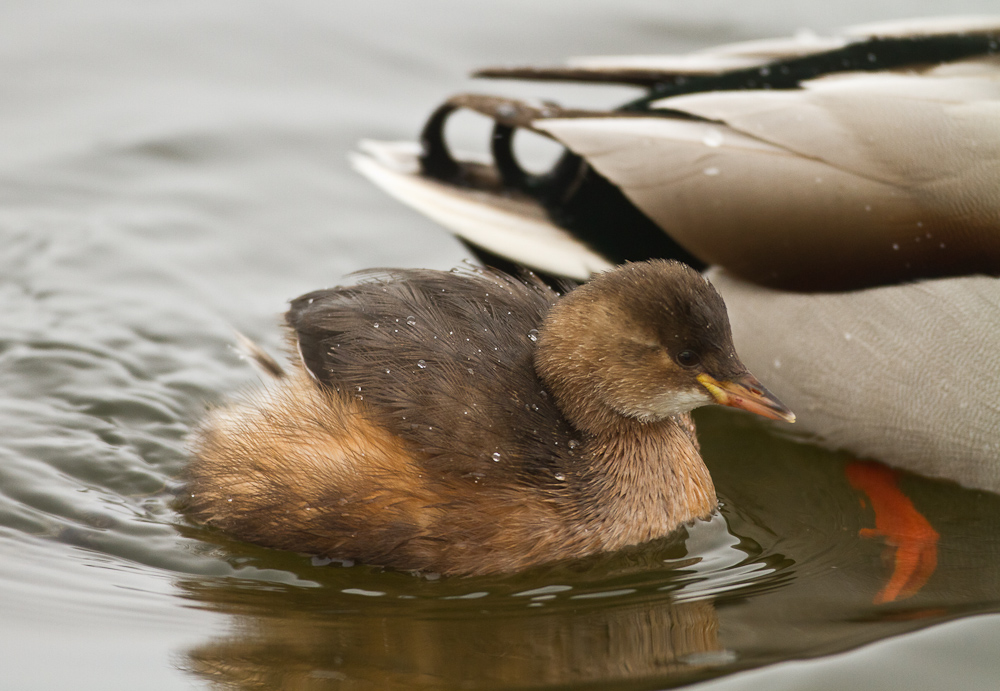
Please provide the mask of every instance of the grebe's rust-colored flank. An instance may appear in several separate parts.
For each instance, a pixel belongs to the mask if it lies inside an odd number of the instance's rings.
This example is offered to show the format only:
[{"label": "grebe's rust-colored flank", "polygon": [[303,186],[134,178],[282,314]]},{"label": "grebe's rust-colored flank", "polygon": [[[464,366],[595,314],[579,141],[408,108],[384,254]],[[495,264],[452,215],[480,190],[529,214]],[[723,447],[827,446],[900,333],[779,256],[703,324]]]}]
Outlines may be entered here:
[{"label": "grebe's rust-colored flank", "polygon": [[717,505],[713,483],[700,456],[689,410],[714,401],[789,421],[795,418],[748,373],[734,352],[723,301],[702,276],[678,262],[655,261],[620,266],[561,297],[542,283],[485,271],[398,270],[365,277],[358,285],[314,292],[294,300],[287,317],[297,358],[293,371],[239,403],[213,412],[197,432],[188,476],[191,512],[196,518],[244,540],[272,547],[404,569],[469,574],[513,571],[535,564],[616,549],[666,535],[683,523],[708,516]]}]

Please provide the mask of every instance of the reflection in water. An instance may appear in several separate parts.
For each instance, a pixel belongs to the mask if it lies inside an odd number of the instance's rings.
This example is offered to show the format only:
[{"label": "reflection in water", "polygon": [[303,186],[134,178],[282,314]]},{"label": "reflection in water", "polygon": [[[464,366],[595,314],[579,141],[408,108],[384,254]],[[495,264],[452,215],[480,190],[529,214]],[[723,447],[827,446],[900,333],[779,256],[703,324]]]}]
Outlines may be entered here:
[{"label": "reflection in water", "polygon": [[794,574],[790,569],[794,562],[776,554],[771,554],[765,559],[760,545],[746,538],[741,538],[730,532],[724,518],[718,514],[707,524],[717,528],[712,532],[701,530],[692,531],[685,543],[690,554],[695,555],[679,572],[677,580],[682,586],[672,593],[676,602],[694,601],[713,597],[739,589],[743,594],[758,593],[786,582]]},{"label": "reflection in water", "polygon": [[713,669],[739,664],[737,655],[719,644],[719,621],[712,595],[736,592],[746,595],[781,578],[776,569],[756,561],[759,554],[748,555],[741,540],[728,533],[725,520],[718,516],[692,529],[688,544],[675,540],[665,548],[687,553],[673,558],[595,559],[604,589],[555,584],[510,592],[512,584],[500,579],[480,588],[489,579],[448,579],[440,590],[464,589],[465,594],[419,597],[404,591],[428,584],[398,573],[394,588],[378,591],[351,588],[265,595],[235,582],[229,588],[194,580],[180,584],[189,597],[237,616],[229,634],[198,647],[189,653],[190,670],[227,688],[328,688],[348,681],[377,688],[450,685],[514,687],[591,683],[611,684],[647,680],[685,682],[711,675]]},{"label": "reflection in water", "polygon": [[516,687],[630,679],[634,681],[669,676],[690,680],[719,653],[716,614],[710,601],[670,606],[595,609],[590,614],[541,616],[526,622],[519,618],[491,618],[488,633],[478,619],[440,620],[400,616],[371,620],[342,616],[336,623],[307,618],[257,618],[240,620],[233,634],[202,646],[190,653],[190,668],[201,677],[235,688],[324,688],[348,681],[385,689],[462,684]]},{"label": "reflection in water", "polygon": [[863,537],[884,537],[893,565],[892,574],[888,582],[876,595],[873,602],[879,604],[912,597],[925,585],[936,569],[938,534],[927,519],[915,508],[912,502],[898,487],[898,472],[879,463],[858,461],[850,464],[845,468],[846,476],[853,487],[865,493],[875,513],[876,529],[865,528],[858,532]]}]

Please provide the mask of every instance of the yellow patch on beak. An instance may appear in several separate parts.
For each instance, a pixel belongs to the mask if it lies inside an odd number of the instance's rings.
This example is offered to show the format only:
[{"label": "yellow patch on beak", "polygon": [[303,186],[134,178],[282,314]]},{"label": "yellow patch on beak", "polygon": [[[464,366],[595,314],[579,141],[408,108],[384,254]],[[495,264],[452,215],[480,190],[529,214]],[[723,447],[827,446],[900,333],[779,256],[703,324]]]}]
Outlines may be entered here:
[{"label": "yellow patch on beak", "polygon": [[795,414],[764,387],[752,374],[748,373],[732,380],[720,381],[705,373],[697,375],[698,381],[706,388],[718,404],[741,409],[772,419],[795,422]]}]

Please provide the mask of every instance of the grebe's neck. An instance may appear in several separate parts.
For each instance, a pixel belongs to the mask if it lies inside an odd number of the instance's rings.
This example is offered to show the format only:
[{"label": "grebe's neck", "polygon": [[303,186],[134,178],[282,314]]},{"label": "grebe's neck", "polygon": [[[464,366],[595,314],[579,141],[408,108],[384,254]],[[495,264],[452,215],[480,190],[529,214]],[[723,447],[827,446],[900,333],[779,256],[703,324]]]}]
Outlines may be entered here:
[{"label": "grebe's neck", "polygon": [[664,536],[679,524],[698,518],[705,518],[715,510],[718,503],[713,482],[694,441],[694,426],[689,414],[682,414],[654,422],[645,422],[621,417],[613,427],[604,430],[589,440],[587,451],[591,461],[584,478],[585,492],[593,501],[591,528],[599,528],[606,549],[614,549]]}]

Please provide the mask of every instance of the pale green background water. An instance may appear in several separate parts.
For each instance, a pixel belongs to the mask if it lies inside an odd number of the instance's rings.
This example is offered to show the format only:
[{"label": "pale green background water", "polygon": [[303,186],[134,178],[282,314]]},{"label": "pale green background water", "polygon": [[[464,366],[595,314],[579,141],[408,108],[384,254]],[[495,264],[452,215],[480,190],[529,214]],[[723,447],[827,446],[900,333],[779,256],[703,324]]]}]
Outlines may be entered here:
[{"label": "pale green background water", "polygon": [[[96,0],[92,2],[7,2],[0,16],[0,689],[174,689],[205,687],[325,689],[542,686],[655,689],[715,676],[704,688],[989,688],[999,684],[1000,498],[910,477],[902,485],[942,535],[938,570],[918,597],[885,607],[870,604],[890,569],[877,542],[856,537],[872,521],[843,477],[844,458],[775,438],[737,415],[715,412],[700,416],[703,444],[725,504],[724,518],[694,527],[691,536],[620,555],[501,578],[428,580],[374,569],[313,565],[309,559],[235,544],[187,524],[170,503],[184,461],[184,436],[206,406],[256,379],[229,347],[234,327],[276,350],[284,301],[371,265],[449,268],[466,256],[460,246],[429,222],[388,200],[347,168],[346,155],[358,138],[413,138],[429,111],[448,94],[470,88],[463,75],[476,66],[500,62],[555,62],[573,54],[686,51],[719,43],[905,16],[995,10],[995,2],[686,3],[636,2],[280,2]],[[587,98],[579,89],[537,91],[490,84],[475,88]]]}]

